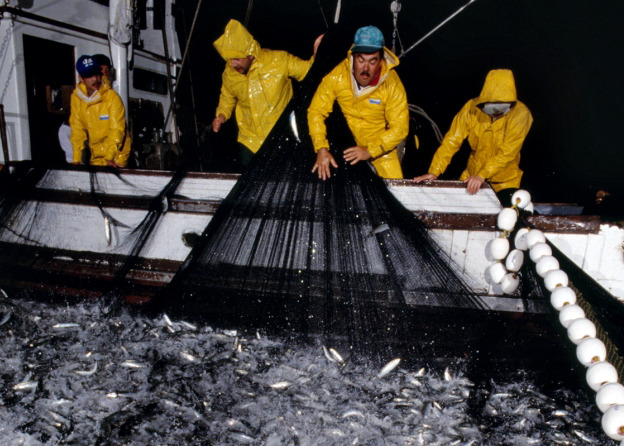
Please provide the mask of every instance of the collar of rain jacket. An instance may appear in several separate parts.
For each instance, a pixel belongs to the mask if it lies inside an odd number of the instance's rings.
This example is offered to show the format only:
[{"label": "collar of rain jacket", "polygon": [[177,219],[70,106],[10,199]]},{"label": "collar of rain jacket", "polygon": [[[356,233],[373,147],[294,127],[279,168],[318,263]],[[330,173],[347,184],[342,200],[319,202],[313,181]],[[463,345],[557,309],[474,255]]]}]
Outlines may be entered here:
[{"label": "collar of rain jacket", "polygon": [[90,96],[88,96],[86,86],[81,82],[77,85],[76,92],[77,96],[84,102],[88,104],[93,104],[98,102],[102,100],[102,95],[107,91],[111,89],[110,81],[104,81],[104,77],[100,88]]},{"label": "collar of rain jacket", "polygon": [[259,44],[242,24],[236,20],[232,19],[228,23],[224,32],[213,44],[215,48],[226,62],[235,58],[245,58],[252,54],[256,59],[260,56],[261,48]]},{"label": "collar of rain jacket", "polygon": [[496,69],[489,72],[487,76],[482,90],[477,100],[477,104],[480,104],[488,102],[517,102],[517,97],[515,83],[512,71],[507,69]]}]

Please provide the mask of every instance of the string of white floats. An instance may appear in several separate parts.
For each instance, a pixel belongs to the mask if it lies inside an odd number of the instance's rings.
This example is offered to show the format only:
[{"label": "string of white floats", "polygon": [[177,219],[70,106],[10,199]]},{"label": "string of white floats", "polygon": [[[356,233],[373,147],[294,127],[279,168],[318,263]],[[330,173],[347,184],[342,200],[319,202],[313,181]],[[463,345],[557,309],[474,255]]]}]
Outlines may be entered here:
[{"label": "string of white floats", "polygon": [[495,262],[486,268],[485,277],[493,285],[499,285],[505,294],[513,294],[519,286],[518,272],[523,264],[526,250],[535,265],[537,274],[543,278],[545,286],[551,293],[550,303],[559,313],[559,321],[567,331],[568,338],[576,345],[576,356],[580,363],[587,367],[586,380],[588,384],[596,392],[596,404],[603,414],[601,423],[604,431],[610,438],[622,442],[620,446],[624,446],[624,386],[618,382],[618,373],[614,366],[606,361],[607,352],[605,344],[596,337],[596,327],[586,316],[582,308],[576,304],[577,298],[573,289],[568,286],[569,282],[567,274],[561,269],[543,232],[537,229],[522,228],[517,231],[514,240],[515,249],[510,250],[509,236],[514,229],[518,220],[519,209],[533,213],[533,206],[530,195],[526,190],[518,190],[512,196],[512,207],[502,209],[497,218],[497,227],[502,231],[502,235],[490,241],[486,247],[486,256]]}]

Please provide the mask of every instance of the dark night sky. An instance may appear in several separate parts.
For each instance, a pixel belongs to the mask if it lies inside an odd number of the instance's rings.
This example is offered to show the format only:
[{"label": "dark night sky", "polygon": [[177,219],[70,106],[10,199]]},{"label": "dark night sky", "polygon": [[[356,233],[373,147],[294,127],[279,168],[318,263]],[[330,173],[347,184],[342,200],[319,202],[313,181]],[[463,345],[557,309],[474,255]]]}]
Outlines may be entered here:
[{"label": "dark night sky", "polygon": [[[535,201],[567,201],[582,202],[589,197],[590,188],[606,188],[620,195],[624,194],[623,168],[624,128],[620,121],[624,114],[624,32],[621,25],[624,10],[620,1],[508,0],[477,0],[420,45],[403,57],[398,72],[407,90],[409,103],[421,105],[445,133],[453,117],[467,100],[479,94],[487,72],[494,68],[508,68],[514,71],[519,99],[528,106],[534,117],[534,124],[522,150],[523,186],[533,194]],[[285,50],[303,58],[310,57],[313,39],[325,30],[321,6],[329,22],[333,21],[336,0],[253,0],[248,28],[262,47]],[[244,22],[248,5],[247,1],[212,2],[204,0],[199,13],[198,26],[192,39],[190,56],[199,120],[208,123],[213,117],[217,103],[224,63],[212,45],[222,32],[228,20],[234,18]],[[464,0],[403,1],[398,23],[402,44],[407,48],[464,4]],[[384,33],[389,48],[392,40],[392,17],[389,1],[370,0],[366,1],[343,0],[340,22],[341,33],[352,36],[358,27],[371,24],[379,27]],[[419,151],[408,156],[404,169],[407,175],[425,173],[437,145],[430,129],[424,127],[418,132],[422,143]],[[184,4],[187,27],[191,26],[197,0],[186,0]],[[221,143],[236,138],[232,127],[229,134],[220,136]],[[348,41],[344,48],[336,49],[347,54]],[[457,154],[459,164],[464,163]]]}]

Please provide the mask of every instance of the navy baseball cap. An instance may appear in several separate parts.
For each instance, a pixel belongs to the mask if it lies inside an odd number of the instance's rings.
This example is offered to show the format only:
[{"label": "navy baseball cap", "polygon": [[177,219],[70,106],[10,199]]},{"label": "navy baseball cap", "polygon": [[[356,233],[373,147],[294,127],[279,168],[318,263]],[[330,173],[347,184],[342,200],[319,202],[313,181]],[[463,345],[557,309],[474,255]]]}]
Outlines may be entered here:
[{"label": "navy baseball cap", "polygon": [[376,26],[366,26],[358,29],[356,32],[354,40],[354,45],[352,49],[352,53],[372,53],[383,49],[385,43],[383,34]]},{"label": "navy baseball cap", "polygon": [[80,75],[84,78],[90,77],[96,75],[100,75],[102,74],[100,65],[94,60],[92,56],[86,55],[82,55],[76,63],[76,69]]}]

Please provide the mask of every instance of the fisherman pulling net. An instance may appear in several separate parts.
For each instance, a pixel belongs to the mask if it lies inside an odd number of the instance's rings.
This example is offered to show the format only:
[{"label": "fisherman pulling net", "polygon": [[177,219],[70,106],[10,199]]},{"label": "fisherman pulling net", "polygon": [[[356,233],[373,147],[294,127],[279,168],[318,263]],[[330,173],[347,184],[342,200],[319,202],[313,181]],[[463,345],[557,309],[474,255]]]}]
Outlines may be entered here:
[{"label": "fisherman pulling net", "polygon": [[334,64],[328,48],[341,46],[334,43],[331,35],[326,37],[310,73],[243,175],[218,210],[179,272],[154,305],[170,312],[201,315],[209,319],[244,325],[252,321],[267,327],[301,333],[318,333],[336,341],[340,339],[356,351],[379,352],[398,339],[404,339],[409,329],[406,304],[428,299],[430,303],[476,309],[480,303],[458,277],[448,257],[431,238],[423,224],[400,204],[366,163],[348,164],[338,155],[339,148],[350,147],[339,111],[333,113],[328,126],[334,156],[339,166],[335,174],[324,183],[309,172],[315,157],[307,129],[306,111],[318,83]]}]

